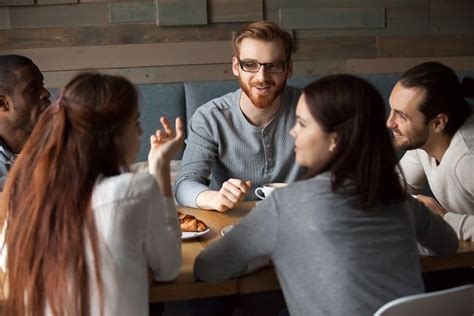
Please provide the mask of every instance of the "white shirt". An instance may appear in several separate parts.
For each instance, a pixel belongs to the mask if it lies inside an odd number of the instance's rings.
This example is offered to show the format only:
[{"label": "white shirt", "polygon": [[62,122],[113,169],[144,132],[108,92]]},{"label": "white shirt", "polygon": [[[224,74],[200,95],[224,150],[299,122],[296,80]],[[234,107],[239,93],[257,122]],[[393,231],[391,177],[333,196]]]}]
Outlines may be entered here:
[{"label": "white shirt", "polygon": [[471,115],[454,135],[439,165],[434,158],[430,156],[423,150],[419,149],[408,151],[399,162],[410,190],[414,193],[418,193],[427,182],[431,190],[438,201],[448,212],[444,217],[457,233],[458,238],[466,240],[474,240],[474,115]]},{"label": "white shirt", "polygon": [[[92,202],[98,234],[98,243],[100,254],[101,274],[104,291],[104,315],[148,315],[149,296],[148,267],[152,270],[155,281],[166,281],[171,280],[179,274],[181,263],[181,232],[174,203],[172,198],[163,198],[155,179],[149,173],[125,173],[117,176],[99,179],[93,191]],[[86,250],[89,268],[91,304],[91,315],[100,315],[100,308],[91,249],[88,246]],[[5,248],[1,254],[3,262],[6,254]]]}]

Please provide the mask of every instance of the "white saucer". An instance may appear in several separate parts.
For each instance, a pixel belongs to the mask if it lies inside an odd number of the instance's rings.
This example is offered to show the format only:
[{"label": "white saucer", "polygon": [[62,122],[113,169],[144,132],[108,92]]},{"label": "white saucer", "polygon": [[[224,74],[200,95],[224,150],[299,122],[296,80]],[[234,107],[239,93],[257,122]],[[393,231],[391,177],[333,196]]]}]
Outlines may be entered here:
[{"label": "white saucer", "polygon": [[182,232],[181,239],[184,240],[196,238],[203,235],[207,234],[210,230],[209,228],[205,230],[200,232]]}]

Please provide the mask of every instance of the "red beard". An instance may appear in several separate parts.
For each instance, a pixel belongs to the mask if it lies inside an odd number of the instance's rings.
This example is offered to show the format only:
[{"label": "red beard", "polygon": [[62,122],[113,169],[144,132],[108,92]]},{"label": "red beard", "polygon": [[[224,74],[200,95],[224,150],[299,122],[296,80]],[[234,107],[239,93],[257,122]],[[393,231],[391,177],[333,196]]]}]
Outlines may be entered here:
[{"label": "red beard", "polygon": [[[262,83],[258,82],[254,82],[246,83],[248,82],[243,82],[241,77],[239,77],[239,83],[241,88],[247,96],[252,102],[255,107],[262,109],[270,107],[282,92],[285,86],[285,82],[279,85],[272,81],[266,81]],[[263,95],[252,93],[252,86],[267,86],[271,88],[275,90],[269,94]]]}]

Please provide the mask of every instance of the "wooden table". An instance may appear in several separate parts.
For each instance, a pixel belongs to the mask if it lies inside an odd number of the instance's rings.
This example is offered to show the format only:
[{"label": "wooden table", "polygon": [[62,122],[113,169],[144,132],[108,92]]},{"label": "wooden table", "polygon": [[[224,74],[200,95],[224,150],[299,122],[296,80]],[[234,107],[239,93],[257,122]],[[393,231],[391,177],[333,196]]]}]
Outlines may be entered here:
[{"label": "wooden table", "polygon": [[[198,254],[213,241],[221,237],[220,232],[223,227],[236,223],[249,212],[256,202],[243,202],[236,208],[225,213],[187,208],[179,208],[181,212],[193,215],[207,223],[211,230],[208,234],[194,240],[183,241],[182,248],[183,262],[180,275],[173,282],[157,283],[152,284],[150,291],[150,301],[154,302],[178,300],[251,293],[280,289],[279,283],[273,268],[269,266],[243,277],[214,284],[199,282],[194,279],[193,269],[194,261]],[[420,256],[421,267],[424,272],[474,266],[474,242],[460,241],[460,247],[456,255],[448,257],[442,257]]]}]

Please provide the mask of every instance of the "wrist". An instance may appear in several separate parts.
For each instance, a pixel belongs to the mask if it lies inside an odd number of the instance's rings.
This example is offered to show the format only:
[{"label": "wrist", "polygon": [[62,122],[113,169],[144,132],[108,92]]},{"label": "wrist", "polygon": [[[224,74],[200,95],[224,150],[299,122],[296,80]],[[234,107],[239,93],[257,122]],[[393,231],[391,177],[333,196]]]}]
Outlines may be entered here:
[{"label": "wrist", "polygon": [[207,190],[200,192],[196,198],[196,206],[201,209],[210,210],[214,209],[213,205],[212,207],[212,202],[215,196],[218,192],[216,191],[210,190]]}]

